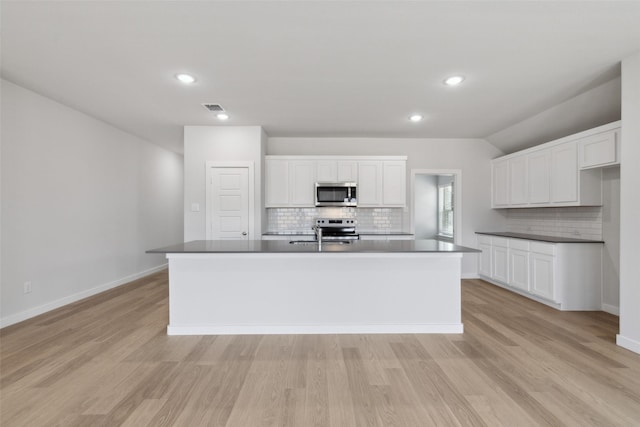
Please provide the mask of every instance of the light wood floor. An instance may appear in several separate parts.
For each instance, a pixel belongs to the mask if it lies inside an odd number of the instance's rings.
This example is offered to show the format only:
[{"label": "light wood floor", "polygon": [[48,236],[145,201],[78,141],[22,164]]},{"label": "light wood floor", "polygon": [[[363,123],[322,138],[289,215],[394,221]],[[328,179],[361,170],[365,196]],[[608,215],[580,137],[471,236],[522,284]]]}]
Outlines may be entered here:
[{"label": "light wood floor", "polygon": [[218,336],[166,337],[168,285],[163,272],[1,330],[1,426],[202,426],[496,426],[561,425],[640,426],[640,356],[614,345],[618,318],[601,312],[581,313],[559,312],[478,280],[463,281],[464,335],[386,335]]}]

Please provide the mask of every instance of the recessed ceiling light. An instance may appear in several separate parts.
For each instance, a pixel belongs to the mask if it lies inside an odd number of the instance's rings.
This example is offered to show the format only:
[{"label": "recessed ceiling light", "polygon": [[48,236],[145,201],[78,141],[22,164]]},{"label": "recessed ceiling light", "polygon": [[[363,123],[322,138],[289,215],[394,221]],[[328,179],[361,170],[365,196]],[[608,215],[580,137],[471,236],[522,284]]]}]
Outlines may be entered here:
[{"label": "recessed ceiling light", "polygon": [[181,82],[185,84],[191,84],[195,82],[196,81],[195,77],[194,77],[191,75],[183,73],[179,73],[181,74],[176,74],[175,77]]},{"label": "recessed ceiling light", "polygon": [[412,122],[419,122],[423,120],[424,118],[424,116],[419,114],[414,114],[410,116],[409,119]]},{"label": "recessed ceiling light", "polygon": [[444,84],[450,86],[455,86],[463,82],[465,78],[464,76],[457,75],[455,76],[451,76],[447,78],[444,80]]},{"label": "recessed ceiling light", "polygon": [[229,115],[225,113],[220,113],[215,116],[220,120],[227,120],[229,119]]}]

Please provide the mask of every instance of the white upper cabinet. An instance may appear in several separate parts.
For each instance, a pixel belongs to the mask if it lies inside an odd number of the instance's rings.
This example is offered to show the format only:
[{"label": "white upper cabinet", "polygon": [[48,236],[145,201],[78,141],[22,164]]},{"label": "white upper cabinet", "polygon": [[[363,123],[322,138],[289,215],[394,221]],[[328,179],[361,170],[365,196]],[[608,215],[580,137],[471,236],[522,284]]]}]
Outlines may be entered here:
[{"label": "white upper cabinet", "polygon": [[267,190],[266,193],[266,207],[282,207],[289,206],[289,161],[277,159],[267,159],[265,162],[265,175],[266,179],[265,186]]},{"label": "white upper cabinet", "polygon": [[358,178],[357,182],[358,186],[358,206],[365,207],[402,207],[406,206],[406,160],[384,160],[382,161],[362,161],[358,162]]},{"label": "white upper cabinet", "polygon": [[316,171],[317,175],[317,182],[336,182],[340,181],[338,178],[338,162],[330,160],[318,160],[317,163],[317,167]]},{"label": "white upper cabinet", "polygon": [[317,182],[357,182],[358,178],[358,161],[352,160],[317,160]]},{"label": "white upper cabinet", "polygon": [[578,176],[576,142],[572,141],[556,146],[551,149],[551,203],[569,203],[578,201],[578,187],[577,178]]},{"label": "white upper cabinet", "polygon": [[527,162],[527,155],[520,156],[509,159],[509,181],[510,185],[509,192],[509,203],[513,205],[519,205],[526,204],[528,201]]},{"label": "white upper cabinet", "polygon": [[620,163],[620,156],[619,135],[618,131],[612,130],[583,138],[578,141],[578,156],[580,169],[584,169],[598,167],[616,165]]},{"label": "white upper cabinet", "polygon": [[337,182],[357,182],[358,178],[358,162],[353,160],[338,160],[337,163]]},{"label": "white upper cabinet", "polygon": [[406,161],[383,161],[383,181],[382,198],[383,206],[392,207],[392,206],[403,207],[406,205]]},{"label": "white upper cabinet", "polygon": [[600,167],[619,163],[619,156],[617,139],[620,123],[616,122],[499,158],[492,161],[492,208],[550,207],[563,206],[602,206],[602,175]]},{"label": "white upper cabinet", "polygon": [[315,206],[315,196],[314,191],[316,179],[316,165],[314,161],[305,160],[297,161],[292,161],[280,159],[265,159],[265,169],[266,207]]},{"label": "white upper cabinet", "polygon": [[492,187],[493,207],[507,207],[509,204],[509,160],[504,160],[502,161],[498,160],[493,162],[492,163]]},{"label": "white upper cabinet", "polygon": [[289,170],[290,204],[296,206],[305,206],[307,207],[315,205],[315,195],[316,169],[316,162],[311,160],[290,161]]},{"label": "white upper cabinet", "polygon": [[335,156],[265,156],[265,177],[266,207],[315,207],[315,182],[355,182],[357,186],[358,207],[406,207],[406,156],[383,156]]},{"label": "white upper cabinet", "polygon": [[547,150],[541,150],[527,155],[528,163],[527,171],[528,173],[528,186],[529,204],[535,204],[550,203],[550,152]]},{"label": "white upper cabinet", "polygon": [[357,192],[358,206],[364,207],[371,206],[382,206],[383,171],[382,166],[382,161],[360,161],[358,165],[358,181]]}]

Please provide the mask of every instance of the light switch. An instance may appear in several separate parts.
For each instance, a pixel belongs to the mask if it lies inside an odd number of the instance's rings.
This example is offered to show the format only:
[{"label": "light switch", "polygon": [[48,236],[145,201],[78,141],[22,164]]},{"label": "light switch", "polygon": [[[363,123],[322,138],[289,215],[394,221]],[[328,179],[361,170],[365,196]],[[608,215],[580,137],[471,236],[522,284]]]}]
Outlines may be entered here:
[{"label": "light switch", "polygon": [[191,206],[191,211],[194,212],[199,212],[200,210],[200,204],[198,203],[192,203]]}]

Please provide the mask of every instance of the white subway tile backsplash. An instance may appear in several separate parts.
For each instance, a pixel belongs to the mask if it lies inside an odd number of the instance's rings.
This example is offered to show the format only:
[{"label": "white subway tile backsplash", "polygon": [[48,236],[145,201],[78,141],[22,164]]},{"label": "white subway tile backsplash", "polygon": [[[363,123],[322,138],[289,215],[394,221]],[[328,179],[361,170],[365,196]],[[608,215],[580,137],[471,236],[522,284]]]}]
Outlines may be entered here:
[{"label": "white subway tile backsplash", "polygon": [[390,233],[402,231],[402,209],[394,208],[328,208],[267,208],[267,232],[274,233],[309,233],[313,224],[313,220],[318,217],[325,217],[356,218],[358,222],[358,232],[371,232]]},{"label": "white subway tile backsplash", "polygon": [[570,208],[544,208],[522,209],[508,209],[507,214],[507,231],[532,234],[538,234],[561,237],[573,237],[597,240],[602,240],[602,207],[572,207]]}]

